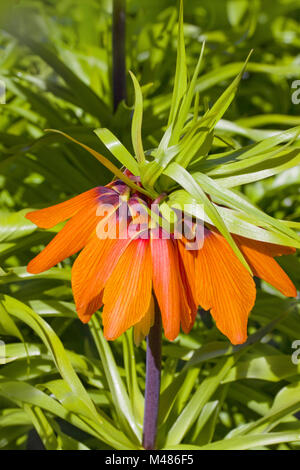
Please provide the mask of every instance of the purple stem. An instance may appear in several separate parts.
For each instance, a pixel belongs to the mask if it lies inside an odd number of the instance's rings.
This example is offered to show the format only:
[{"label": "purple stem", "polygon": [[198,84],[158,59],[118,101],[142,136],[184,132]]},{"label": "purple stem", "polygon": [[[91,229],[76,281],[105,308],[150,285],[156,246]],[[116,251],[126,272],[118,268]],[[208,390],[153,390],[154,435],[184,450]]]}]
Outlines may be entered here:
[{"label": "purple stem", "polygon": [[147,340],[146,367],[145,407],[144,416],[143,441],[143,447],[148,450],[152,450],[156,448],[156,443],[157,425],[159,406],[161,372],[161,350],[162,334],[161,315],[157,304],[156,302],[155,316],[155,320],[154,324],[150,330]]}]

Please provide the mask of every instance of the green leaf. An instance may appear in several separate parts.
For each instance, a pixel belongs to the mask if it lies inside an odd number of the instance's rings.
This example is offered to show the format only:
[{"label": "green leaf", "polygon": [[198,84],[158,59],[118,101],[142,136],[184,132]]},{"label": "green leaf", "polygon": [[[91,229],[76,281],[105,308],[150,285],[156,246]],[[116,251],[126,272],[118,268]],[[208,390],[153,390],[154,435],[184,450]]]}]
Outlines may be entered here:
[{"label": "green leaf", "polygon": [[[255,166],[262,170],[265,169],[273,169],[274,164],[278,163],[276,159],[281,158],[281,152],[288,149],[288,148],[297,138],[300,132],[300,128],[299,126],[282,133],[279,133],[252,146],[226,153],[226,158],[230,160],[230,155],[232,158],[237,160],[232,163],[228,162],[217,166],[208,172],[210,175],[215,177],[231,175],[243,171],[249,173]],[[283,147],[276,147],[287,140],[289,142]],[[223,156],[216,155],[216,162],[219,157],[221,161]],[[291,149],[295,151],[299,151],[299,147]],[[214,158],[211,154],[210,159]]]},{"label": "green leaf", "polygon": [[[217,123],[222,117],[232,102],[236,94],[239,84],[251,55],[252,51],[251,51],[243,65],[242,69],[238,75],[228,88],[223,93],[214,104],[210,110],[206,112],[202,119],[199,120],[195,129],[194,134],[199,128],[200,132],[200,136],[196,135],[194,138],[192,147],[189,152],[186,152],[183,146],[183,153],[181,153],[177,156],[176,161],[186,168],[191,163],[196,163],[192,160],[201,147],[206,141],[208,137]],[[206,156],[202,152],[199,157],[195,161],[199,161]],[[205,126],[203,125],[205,121]]]},{"label": "green leaf", "polygon": [[218,183],[224,187],[229,188],[245,184],[247,184],[267,178],[283,172],[299,164],[300,162],[300,150],[295,149],[288,152],[284,152],[282,155],[282,159],[284,162],[275,167],[263,169],[258,171],[250,172],[244,174],[231,176],[223,178],[218,179]]},{"label": "green leaf", "polygon": [[145,157],[142,140],[142,129],[143,107],[143,98],[141,89],[139,84],[136,78],[132,72],[130,72],[131,77],[134,85],[135,94],[135,98],[134,111],[132,121],[132,142],[135,154],[138,162],[142,164],[145,160]]},{"label": "green leaf", "polygon": [[188,86],[186,94],[184,94],[180,107],[177,118],[174,124],[170,141],[170,145],[174,145],[178,143],[182,133],[182,131],[187,119],[195,92],[196,80],[197,80],[202,62],[204,51],[205,46],[205,42],[203,42],[199,59],[196,66],[191,82]]},{"label": "green leaf", "polygon": [[132,409],[136,420],[139,425],[142,426],[144,410],[144,398],[139,388],[135,356],[133,340],[133,330],[128,330],[122,335],[123,343],[123,353],[125,369],[127,386],[129,397],[131,404]]},{"label": "green leaf", "polygon": [[[230,233],[236,234],[244,237],[269,243],[280,244],[278,245],[288,246],[291,242],[290,238],[283,234],[276,232],[270,231],[255,225],[256,220],[236,210],[226,208],[226,207],[218,205],[217,209],[220,215],[227,227]],[[187,213],[200,219],[203,215],[203,211],[198,209],[197,205],[193,204],[194,198],[184,190],[178,190],[170,194],[169,199],[165,202],[171,207],[180,207],[183,211],[184,207]],[[209,224],[214,225],[211,219],[204,212],[204,221]],[[262,222],[260,226],[266,226]],[[282,221],[280,222],[284,224],[286,222]]]},{"label": "green leaf", "polygon": [[168,123],[168,128],[171,124],[173,127],[176,117],[181,101],[185,94],[187,89],[187,74],[186,59],[183,24],[184,26],[183,11],[183,0],[180,0],[180,6],[178,24],[177,51],[177,56],[175,78],[171,106]]},{"label": "green leaf", "polygon": [[132,438],[135,438],[137,443],[141,442],[141,431],[138,426],[134,417],[133,412],[128,395],[123,382],[121,378],[113,355],[108,343],[105,339],[102,332],[99,321],[95,315],[94,315],[89,323],[90,328],[102,362],[105,372],[105,376],[107,381],[112,395],[113,403],[124,431],[129,434]]},{"label": "green leaf", "polygon": [[[62,135],[73,142],[77,144],[86,150],[90,153],[104,166],[108,169],[117,177],[126,183],[130,187],[136,191],[140,192],[152,198],[153,193],[150,193],[137,185],[120,170],[109,160],[88,146],[78,141],[72,137],[63,132],[57,130],[51,129],[47,129],[47,131],[55,132]],[[154,192],[154,197],[157,195]]]},{"label": "green leaf", "polygon": [[210,451],[223,450],[247,450],[264,446],[269,446],[279,444],[286,442],[300,442],[300,431],[286,431],[282,432],[270,433],[239,437],[228,439],[224,439],[204,446],[182,445],[175,445],[167,446],[162,450],[206,450]]},{"label": "green leaf", "polygon": [[236,360],[236,358],[232,356],[221,359],[211,372],[207,378],[203,380],[190,400],[169,431],[166,440],[165,448],[167,449],[181,442],[187,432],[196,420],[203,407],[210,399],[222,380],[234,364]]},{"label": "green leaf", "polygon": [[10,30],[9,32],[17,37],[20,42],[28,46],[48,64],[63,78],[80,105],[84,109],[93,115],[98,117],[104,125],[108,125],[110,122],[110,114],[106,105],[97,94],[80,79],[63,61],[59,59],[57,55],[40,42],[37,42],[28,35],[22,35],[19,30]]},{"label": "green leaf", "polygon": [[1,333],[7,335],[13,336],[17,338],[24,343],[24,339],[22,334],[20,330],[14,321],[10,316],[7,311],[5,307],[0,303],[0,325]]},{"label": "green leaf", "polygon": [[[200,92],[210,88],[223,81],[232,77],[236,75],[243,65],[243,62],[233,62],[222,66],[215,70],[211,71],[199,78],[197,85],[196,90]],[[285,76],[298,76],[300,69],[299,64],[291,63],[287,65],[275,64],[259,63],[251,62],[248,66],[248,72],[258,73],[278,75]]]},{"label": "green leaf", "polygon": [[36,430],[44,445],[46,450],[62,450],[59,444],[56,436],[52,427],[42,410],[38,407],[34,407],[24,403],[24,409],[27,414],[30,418]]},{"label": "green leaf", "polygon": [[296,382],[289,385],[281,389],[276,396],[273,404],[270,410],[262,417],[258,420],[252,423],[250,423],[240,430],[240,432],[236,431],[235,435],[253,434],[261,432],[266,432],[272,429],[280,422],[285,418],[292,415],[300,410],[299,394],[300,388],[300,384]]},{"label": "green leaf", "polygon": [[3,410],[1,410],[0,415],[0,425],[2,429],[6,429],[7,431],[7,427],[11,427],[25,425],[29,425],[31,424],[31,420],[28,416],[23,410],[16,408],[6,408]]},{"label": "green leaf", "polygon": [[61,342],[50,326],[31,309],[21,302],[6,295],[3,295],[0,300],[1,304],[9,313],[27,324],[38,334],[49,349],[52,355],[56,365],[62,376],[66,380],[75,396],[80,400],[85,409],[85,415],[97,421],[99,416],[93,404],[81,382],[75,372],[66,354]]},{"label": "green leaf", "polygon": [[290,356],[280,354],[275,355],[268,355],[264,357],[256,357],[246,360],[241,361],[234,367],[230,371],[223,381],[223,383],[244,379],[258,379],[276,382],[291,377],[300,373],[300,365],[298,366],[292,363]]},{"label": "green leaf", "polygon": [[95,129],[95,133],[100,139],[103,143],[119,162],[127,168],[132,173],[137,176],[140,174],[139,170],[139,166],[134,158],[112,132],[105,128]]},{"label": "green leaf", "polygon": [[[159,417],[159,422],[160,426],[164,424],[167,420],[167,424],[173,420],[173,424],[179,414],[173,411],[176,400],[178,396],[179,398],[184,392],[188,371],[186,367],[182,372],[172,379],[169,385],[165,388],[161,394],[160,398]],[[192,370],[192,375],[191,380],[193,384],[197,378],[199,374],[199,370],[196,368]],[[173,410],[172,416],[169,419],[169,415]],[[183,410],[181,408],[180,412]],[[190,380],[190,378],[187,379]]]},{"label": "green leaf", "polygon": [[[200,442],[199,441],[199,436],[212,417],[214,417],[216,412],[218,413],[220,410],[219,404],[219,400],[213,400],[215,401],[210,401],[204,405],[202,409],[196,424],[192,439],[192,444],[196,445],[200,445],[202,443]],[[209,436],[207,436],[205,444],[206,443],[210,441],[210,440]]]},{"label": "green leaf", "polygon": [[278,233],[283,234],[290,239],[290,246],[294,246],[298,247],[300,239],[298,235],[285,225],[257,208],[243,197],[237,193],[223,187],[214,180],[210,178],[206,175],[201,173],[195,173],[193,176],[206,193],[208,193],[213,199],[217,198],[219,203],[240,211],[244,211],[246,215],[252,216],[256,222],[258,226],[261,225],[269,227]]},{"label": "green leaf", "polygon": [[[108,419],[103,416],[96,422],[91,419],[77,415],[64,408],[59,402],[37,388],[27,383],[16,381],[6,381],[0,381],[0,395],[14,402],[20,407],[25,403],[40,407],[41,409],[49,412],[61,418],[97,438],[107,443],[117,449],[121,449],[126,450],[135,448],[122,432],[115,428]],[[68,396],[70,396],[70,389],[68,389]]]}]

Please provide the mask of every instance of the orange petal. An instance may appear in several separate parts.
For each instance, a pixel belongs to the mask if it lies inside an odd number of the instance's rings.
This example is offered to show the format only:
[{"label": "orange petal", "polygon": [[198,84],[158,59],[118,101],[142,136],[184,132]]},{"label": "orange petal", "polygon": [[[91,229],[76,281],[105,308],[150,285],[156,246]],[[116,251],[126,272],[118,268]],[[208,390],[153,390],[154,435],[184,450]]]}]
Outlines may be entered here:
[{"label": "orange petal", "polygon": [[139,346],[140,344],[145,338],[149,333],[151,327],[153,326],[155,317],[155,304],[154,299],[152,294],[148,311],[146,313],[142,319],[141,318],[140,322],[135,325],[134,326],[134,341],[136,346]]},{"label": "orange petal", "polygon": [[195,321],[197,312],[196,288],[195,279],[195,261],[197,252],[193,250],[186,249],[185,244],[178,240],[177,245],[179,253],[179,270],[182,284],[187,301],[190,309],[189,320],[188,319],[187,313],[186,309],[182,309],[182,318],[181,322],[183,331],[187,333],[190,331]]},{"label": "orange petal", "polygon": [[94,203],[78,212],[72,219],[68,221],[60,231],[42,251],[39,255],[38,255],[28,264],[27,269],[28,273],[37,274],[47,270],[54,266],[61,261],[76,253],[82,249],[95,229],[100,218],[96,216],[97,205]]},{"label": "orange petal", "polygon": [[99,197],[102,188],[101,187],[97,188],[94,188],[68,200],[59,204],[50,207],[35,211],[30,212],[26,214],[26,218],[41,228],[51,228],[61,222],[65,221],[73,216],[81,209],[85,206]]},{"label": "orange petal", "polygon": [[100,239],[95,234],[90,240],[87,245],[79,255],[75,261],[72,268],[72,287],[77,313],[82,322],[87,323],[91,317],[102,305],[103,290],[105,285],[117,263],[120,257],[126,248],[130,240],[118,239]]},{"label": "orange petal", "polygon": [[297,292],[296,288],[290,279],[273,257],[288,254],[296,252],[293,248],[280,246],[267,243],[259,242],[249,239],[241,237],[235,237],[238,244],[254,275],[264,280],[280,291],[284,295],[288,297],[297,297]]},{"label": "orange petal", "polygon": [[221,332],[229,338],[232,344],[241,344],[245,342],[247,338],[247,326],[248,316],[254,305],[256,294],[255,284],[250,274],[237,258],[227,241],[219,234],[205,230],[205,238],[203,247],[198,252],[196,260],[196,288],[198,303],[206,310],[210,309],[217,326]]},{"label": "orange petal", "polygon": [[268,254],[268,255],[273,257],[277,256],[294,254],[296,252],[296,248],[274,244],[266,242],[259,241],[251,239],[236,235],[233,235],[234,239],[242,246],[249,246],[262,253]]},{"label": "orange petal", "polygon": [[181,310],[181,295],[182,291],[179,280],[178,275],[179,268],[178,263],[177,253],[174,247],[172,240],[164,239],[151,239],[152,266],[153,272],[153,286],[156,298],[161,312],[163,325],[166,338],[172,341],[178,336],[180,330]]},{"label": "orange petal", "polygon": [[103,302],[104,303],[103,314],[104,335],[106,339],[111,340],[115,339],[143,318],[149,308],[151,298],[152,276],[151,258],[149,240],[132,240],[118,262],[104,289]]}]

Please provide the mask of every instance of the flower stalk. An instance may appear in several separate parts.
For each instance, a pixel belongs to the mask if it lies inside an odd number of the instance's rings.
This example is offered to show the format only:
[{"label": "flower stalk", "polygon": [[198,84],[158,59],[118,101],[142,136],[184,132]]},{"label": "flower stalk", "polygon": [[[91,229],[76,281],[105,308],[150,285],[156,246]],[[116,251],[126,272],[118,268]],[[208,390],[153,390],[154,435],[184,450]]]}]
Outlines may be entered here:
[{"label": "flower stalk", "polygon": [[143,447],[147,450],[154,450],[156,446],[157,424],[158,418],[160,390],[161,374],[161,355],[162,333],[162,328],[161,315],[156,301],[155,306],[155,318],[154,323],[150,330],[147,340],[146,365],[146,375],[145,398],[144,420],[143,439]]}]

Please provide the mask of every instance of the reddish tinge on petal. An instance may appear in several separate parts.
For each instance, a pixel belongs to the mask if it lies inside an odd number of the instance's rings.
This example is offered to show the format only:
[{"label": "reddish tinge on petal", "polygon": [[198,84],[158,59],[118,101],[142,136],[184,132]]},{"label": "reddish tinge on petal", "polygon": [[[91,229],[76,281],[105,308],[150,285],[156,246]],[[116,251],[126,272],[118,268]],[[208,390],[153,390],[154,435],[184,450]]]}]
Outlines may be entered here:
[{"label": "reddish tinge on petal", "polygon": [[179,275],[179,270],[178,255],[172,240],[166,239],[151,239],[152,268],[153,270],[153,288],[161,313],[163,326],[166,338],[172,341],[178,336],[180,330],[180,326],[182,311],[182,295],[183,291]]},{"label": "reddish tinge on petal", "polygon": [[148,240],[137,239],[132,241],[128,246],[120,258],[107,283],[104,290],[103,301],[104,305],[103,314],[104,335],[106,339],[113,340],[117,338],[129,328],[136,324],[144,317],[150,306],[152,286],[152,273],[150,245]]},{"label": "reddish tinge on petal", "polygon": [[179,240],[176,245],[179,253],[179,270],[183,291],[183,301],[185,297],[189,307],[189,316],[187,313],[187,309],[182,308],[181,321],[182,328],[185,333],[189,333],[194,324],[196,318],[197,310],[196,286],[195,281],[195,267],[196,251],[187,249],[184,243]]},{"label": "reddish tinge on petal", "polygon": [[241,250],[245,258],[252,270],[253,275],[262,279],[270,284],[277,289],[284,295],[288,297],[297,297],[297,292],[296,288],[290,279],[284,271],[274,259],[275,256],[279,256],[287,254],[291,254],[295,252],[294,248],[287,247],[261,242],[245,238],[235,236],[235,239]]},{"label": "reddish tinge on petal", "polygon": [[230,339],[232,344],[241,344],[245,342],[247,338],[247,326],[248,316],[254,305],[256,294],[255,284],[250,274],[238,259],[225,238],[218,234],[205,229],[205,238],[203,247],[198,252],[196,260],[196,290],[198,302],[205,310],[210,310],[213,317],[219,330]]},{"label": "reddish tinge on petal", "polygon": [[59,223],[64,221],[74,216],[78,211],[84,207],[88,206],[90,202],[94,201],[100,196],[101,192],[106,191],[106,188],[96,187],[68,200],[53,206],[39,210],[30,212],[26,214],[26,218],[41,228],[51,228]]}]

